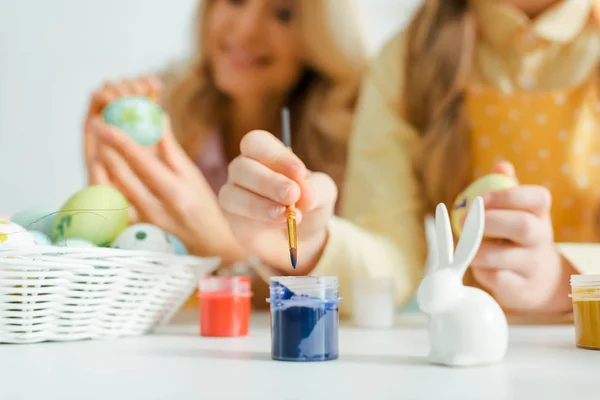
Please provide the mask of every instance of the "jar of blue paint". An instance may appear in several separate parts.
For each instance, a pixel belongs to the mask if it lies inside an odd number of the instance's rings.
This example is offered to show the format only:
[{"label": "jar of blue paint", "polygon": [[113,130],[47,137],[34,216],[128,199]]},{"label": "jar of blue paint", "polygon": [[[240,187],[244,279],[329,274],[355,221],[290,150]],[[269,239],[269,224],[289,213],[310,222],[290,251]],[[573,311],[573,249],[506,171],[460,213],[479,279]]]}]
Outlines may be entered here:
[{"label": "jar of blue paint", "polygon": [[270,298],[266,300],[270,303],[271,315],[271,353],[272,359],[282,361],[324,361],[337,359],[339,354],[338,345],[339,313],[338,278],[334,277],[292,276],[288,277],[270,277]]}]

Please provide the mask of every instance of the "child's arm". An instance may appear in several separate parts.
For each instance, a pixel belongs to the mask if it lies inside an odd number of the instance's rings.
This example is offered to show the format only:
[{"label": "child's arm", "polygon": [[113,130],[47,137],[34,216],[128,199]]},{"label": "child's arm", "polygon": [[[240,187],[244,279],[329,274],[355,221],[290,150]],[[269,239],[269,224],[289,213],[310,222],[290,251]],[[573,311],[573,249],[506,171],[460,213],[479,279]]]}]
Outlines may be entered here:
[{"label": "child's arm", "polygon": [[363,275],[374,277],[393,276],[396,282],[398,304],[406,302],[416,288],[421,277],[427,251],[421,200],[417,183],[412,170],[412,146],[419,140],[415,131],[401,118],[399,102],[403,76],[402,66],[403,36],[398,36],[388,44],[380,56],[375,60],[370,73],[364,83],[354,131],[350,141],[349,162],[342,205],[342,216],[348,219],[332,218],[329,225],[329,239],[321,259],[311,274],[318,275],[338,275],[341,281],[342,313],[350,308],[350,296],[343,292],[351,286],[343,279]]}]

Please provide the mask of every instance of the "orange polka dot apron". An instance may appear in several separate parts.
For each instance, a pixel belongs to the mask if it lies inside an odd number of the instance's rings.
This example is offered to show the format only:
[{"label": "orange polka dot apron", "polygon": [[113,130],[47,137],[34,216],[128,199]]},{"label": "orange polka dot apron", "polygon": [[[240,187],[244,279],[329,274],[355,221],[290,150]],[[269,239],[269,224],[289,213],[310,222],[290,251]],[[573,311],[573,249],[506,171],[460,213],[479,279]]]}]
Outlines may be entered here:
[{"label": "orange polka dot apron", "polygon": [[552,207],[551,212],[556,242],[595,242],[599,240],[597,216],[600,204],[600,130],[598,94],[598,85],[596,79],[576,87],[561,91],[551,92],[506,94],[495,89],[471,87],[467,90],[466,105],[471,124],[472,179],[487,174],[496,162],[506,160],[514,165],[520,184],[544,185],[552,192]]},{"label": "orange polka dot apron", "polygon": [[[598,94],[598,85],[596,79],[563,91],[506,94],[496,89],[472,86],[466,90],[466,107],[471,127],[472,180],[489,173],[495,162],[506,160],[513,164],[520,184],[544,185],[553,193],[551,213],[555,242],[595,242],[599,241],[598,228],[599,221],[597,216],[600,204],[600,130]],[[465,275],[464,284],[478,286],[469,268]]]}]

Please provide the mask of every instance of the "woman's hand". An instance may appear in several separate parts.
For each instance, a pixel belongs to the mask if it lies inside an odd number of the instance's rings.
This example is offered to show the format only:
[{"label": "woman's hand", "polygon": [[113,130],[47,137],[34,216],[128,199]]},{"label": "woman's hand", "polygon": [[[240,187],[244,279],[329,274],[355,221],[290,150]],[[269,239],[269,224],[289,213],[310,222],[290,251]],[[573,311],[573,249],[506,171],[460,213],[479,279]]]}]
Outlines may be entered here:
[{"label": "woman's hand", "polygon": [[[326,225],[333,212],[337,196],[337,189],[333,180],[325,174],[308,172],[301,160],[276,137],[266,131],[254,131],[247,134],[240,143],[241,155],[232,161],[229,167],[228,183],[219,192],[219,200],[236,238],[248,252],[261,258],[264,263],[287,273],[307,274],[316,264],[326,243],[327,237]],[[296,271],[291,270],[288,248],[285,207],[296,203],[296,213],[298,241],[298,263]]]},{"label": "woman's hand", "polygon": [[[513,188],[489,193],[483,196],[486,209],[484,240],[471,266],[476,280],[491,291],[501,304],[506,308],[525,312],[547,312],[551,313],[566,312],[571,310],[569,279],[570,274],[575,273],[573,267],[556,251],[550,214],[551,204],[551,194],[545,187],[533,185],[520,185]],[[499,163],[493,170],[515,178],[515,170],[510,163]]]},{"label": "woman's hand", "polygon": [[89,184],[108,184],[110,183],[107,173],[98,156],[100,151],[99,146],[98,139],[92,130],[92,121],[101,114],[105,107],[113,101],[121,97],[137,95],[150,97],[155,99],[159,99],[163,88],[160,80],[154,77],[144,77],[139,79],[118,81],[105,83],[102,88],[96,91],[92,96],[84,124],[84,141],[85,155],[88,173],[88,180]]},{"label": "woman's hand", "polygon": [[234,238],[220,209],[215,195],[201,173],[174,138],[168,123],[161,140],[156,146],[157,155],[153,154],[113,126],[105,124],[97,117],[91,123],[91,129],[98,141],[99,147],[97,158],[112,185],[122,192],[137,212],[141,221],[151,223],[175,235],[184,242],[190,253],[202,256],[220,256],[225,264],[243,259],[245,254]]}]

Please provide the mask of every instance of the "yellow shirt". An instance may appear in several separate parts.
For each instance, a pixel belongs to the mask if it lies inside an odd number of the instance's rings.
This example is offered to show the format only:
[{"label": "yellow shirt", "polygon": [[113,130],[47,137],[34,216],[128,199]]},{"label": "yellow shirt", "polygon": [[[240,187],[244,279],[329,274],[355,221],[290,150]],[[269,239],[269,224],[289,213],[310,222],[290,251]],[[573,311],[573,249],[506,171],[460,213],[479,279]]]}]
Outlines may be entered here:
[{"label": "yellow shirt", "polygon": [[[342,215],[347,219],[332,218],[329,225],[329,241],[313,275],[335,275],[340,276],[341,312],[347,314],[351,307],[349,278],[362,276],[395,278],[398,304],[405,303],[413,293],[422,277],[427,248],[421,211],[424,206],[412,168],[411,152],[421,138],[399,113],[404,73],[404,35],[400,34],[391,40],[374,62],[364,83],[354,133],[351,139],[348,171],[344,190]],[[471,80],[469,111],[475,125],[478,118],[486,123],[494,123],[486,113],[502,117],[510,114],[514,103],[494,103],[495,99],[519,95],[519,102],[529,98],[526,94],[553,92],[560,102],[564,94],[585,92],[584,113],[588,117],[582,126],[579,118],[561,118],[560,124],[576,129],[579,134],[569,133],[568,138],[579,145],[560,155],[576,161],[586,159],[588,163],[578,162],[569,167],[578,169],[579,174],[559,179],[560,167],[543,169],[544,177],[540,170],[526,172],[528,161],[517,169],[517,174],[528,173],[527,180],[543,184],[555,179],[561,188],[551,187],[554,196],[568,198],[566,190],[574,191],[573,197],[581,199],[594,190],[591,183],[582,188],[576,184],[579,176],[595,177],[600,171],[593,169],[600,153],[600,141],[590,139],[582,145],[574,140],[586,129],[594,130],[597,137],[600,123],[590,108],[598,103],[592,78],[597,72],[600,53],[600,35],[592,16],[592,5],[590,0],[569,0],[558,3],[533,21],[520,11],[508,5],[490,0],[473,0],[479,31]],[[556,243],[559,250],[582,273],[600,273],[600,243]],[[548,166],[555,155],[541,146],[545,139],[538,133],[529,132],[524,137],[531,141],[521,150],[535,153],[504,154],[508,160],[549,159]],[[492,162],[493,155],[475,158],[472,175],[477,176]],[[485,144],[481,130],[474,129],[471,140],[474,146]],[[493,140],[512,143],[516,131],[524,139],[515,122],[510,128],[512,137]],[[590,213],[591,202],[574,202],[569,207],[589,207],[581,212]],[[484,96],[487,103],[477,109],[476,95]],[[527,128],[538,120],[538,115],[530,116]],[[551,121],[540,116],[541,128]],[[562,183],[568,181],[575,184],[563,187]],[[525,103],[520,109],[528,110]],[[586,242],[593,240],[572,240]]]}]

